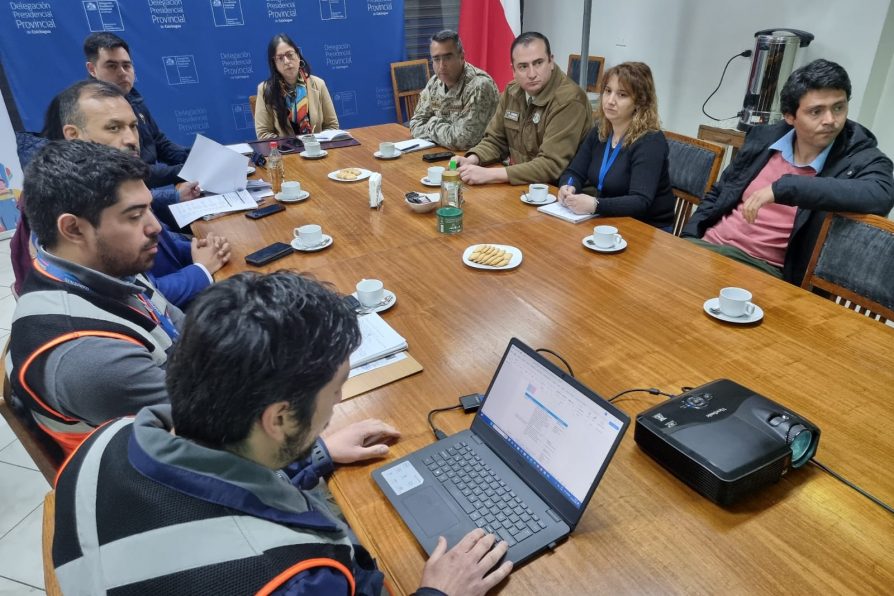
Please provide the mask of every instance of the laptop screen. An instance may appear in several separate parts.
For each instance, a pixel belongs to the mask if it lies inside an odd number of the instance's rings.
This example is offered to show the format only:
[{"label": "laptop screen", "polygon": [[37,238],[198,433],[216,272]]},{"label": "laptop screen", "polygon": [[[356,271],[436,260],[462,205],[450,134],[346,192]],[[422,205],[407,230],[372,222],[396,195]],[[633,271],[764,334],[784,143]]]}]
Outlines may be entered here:
[{"label": "laptop screen", "polygon": [[618,437],[625,428],[626,423],[512,342],[479,413],[480,419],[503,439],[575,507],[580,508],[585,502],[594,482],[611,456]]}]

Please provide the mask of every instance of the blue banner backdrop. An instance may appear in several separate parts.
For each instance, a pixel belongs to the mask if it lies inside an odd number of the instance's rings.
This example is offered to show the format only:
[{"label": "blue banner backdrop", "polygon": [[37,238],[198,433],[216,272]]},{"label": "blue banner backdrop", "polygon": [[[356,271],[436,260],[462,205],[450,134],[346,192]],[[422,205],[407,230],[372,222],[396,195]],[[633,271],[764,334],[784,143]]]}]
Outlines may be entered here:
[{"label": "blue banner backdrop", "polygon": [[52,97],[68,85],[87,76],[82,51],[83,39],[93,31],[111,31],[129,43],[137,77],[135,87],[141,92],[160,127],[172,140],[190,146],[197,132],[226,143],[255,138],[248,97],[256,92],[257,84],[269,76],[265,47],[274,33],[285,32],[297,42],[315,74],[326,81],[343,129],[394,121],[394,104],[389,63],[401,60],[404,53],[403,0],[61,0],[34,1],[6,1],[0,7],[0,43],[3,64],[26,129],[38,132],[42,127],[45,109]]}]

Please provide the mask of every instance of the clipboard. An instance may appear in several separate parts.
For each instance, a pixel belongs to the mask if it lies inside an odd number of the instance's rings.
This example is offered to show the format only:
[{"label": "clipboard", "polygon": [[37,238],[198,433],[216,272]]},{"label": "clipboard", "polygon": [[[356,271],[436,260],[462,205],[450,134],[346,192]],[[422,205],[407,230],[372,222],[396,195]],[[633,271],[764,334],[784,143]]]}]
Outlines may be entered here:
[{"label": "clipboard", "polygon": [[349,399],[422,371],[424,367],[407,352],[406,358],[398,362],[358,375],[347,380],[342,389],[342,401]]}]

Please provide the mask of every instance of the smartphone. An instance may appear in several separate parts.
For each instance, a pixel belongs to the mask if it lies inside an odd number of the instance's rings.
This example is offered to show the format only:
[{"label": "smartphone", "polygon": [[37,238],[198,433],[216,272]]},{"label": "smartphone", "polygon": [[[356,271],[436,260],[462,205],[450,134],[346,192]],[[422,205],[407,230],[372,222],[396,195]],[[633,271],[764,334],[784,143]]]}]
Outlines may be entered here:
[{"label": "smartphone", "polygon": [[427,162],[434,162],[448,160],[454,157],[456,155],[452,152],[448,151],[432,153],[423,154],[422,159]]},{"label": "smartphone", "polygon": [[251,219],[259,219],[285,210],[284,206],[278,203],[276,203],[271,205],[261,208],[246,212],[245,216]]},{"label": "smartphone", "polygon": [[360,313],[363,309],[363,307],[357,298],[352,295],[343,295],[343,301],[356,313]]},{"label": "smartphone", "polygon": [[255,266],[262,266],[290,254],[295,250],[288,244],[280,242],[276,242],[268,246],[246,256],[245,259],[246,263]]}]

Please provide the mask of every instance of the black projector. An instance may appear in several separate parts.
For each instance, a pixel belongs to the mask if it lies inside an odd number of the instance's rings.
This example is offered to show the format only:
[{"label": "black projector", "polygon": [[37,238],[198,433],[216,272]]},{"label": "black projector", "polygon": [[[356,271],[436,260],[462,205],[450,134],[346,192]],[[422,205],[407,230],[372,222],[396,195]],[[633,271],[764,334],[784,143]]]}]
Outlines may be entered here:
[{"label": "black projector", "polygon": [[737,383],[722,379],[701,386],[641,413],[636,418],[634,440],[647,454],[696,491],[718,504],[727,505],[764,486],[777,481],[791,468],[797,468],[808,462],[815,454],[820,436],[820,429],[799,415]]}]

